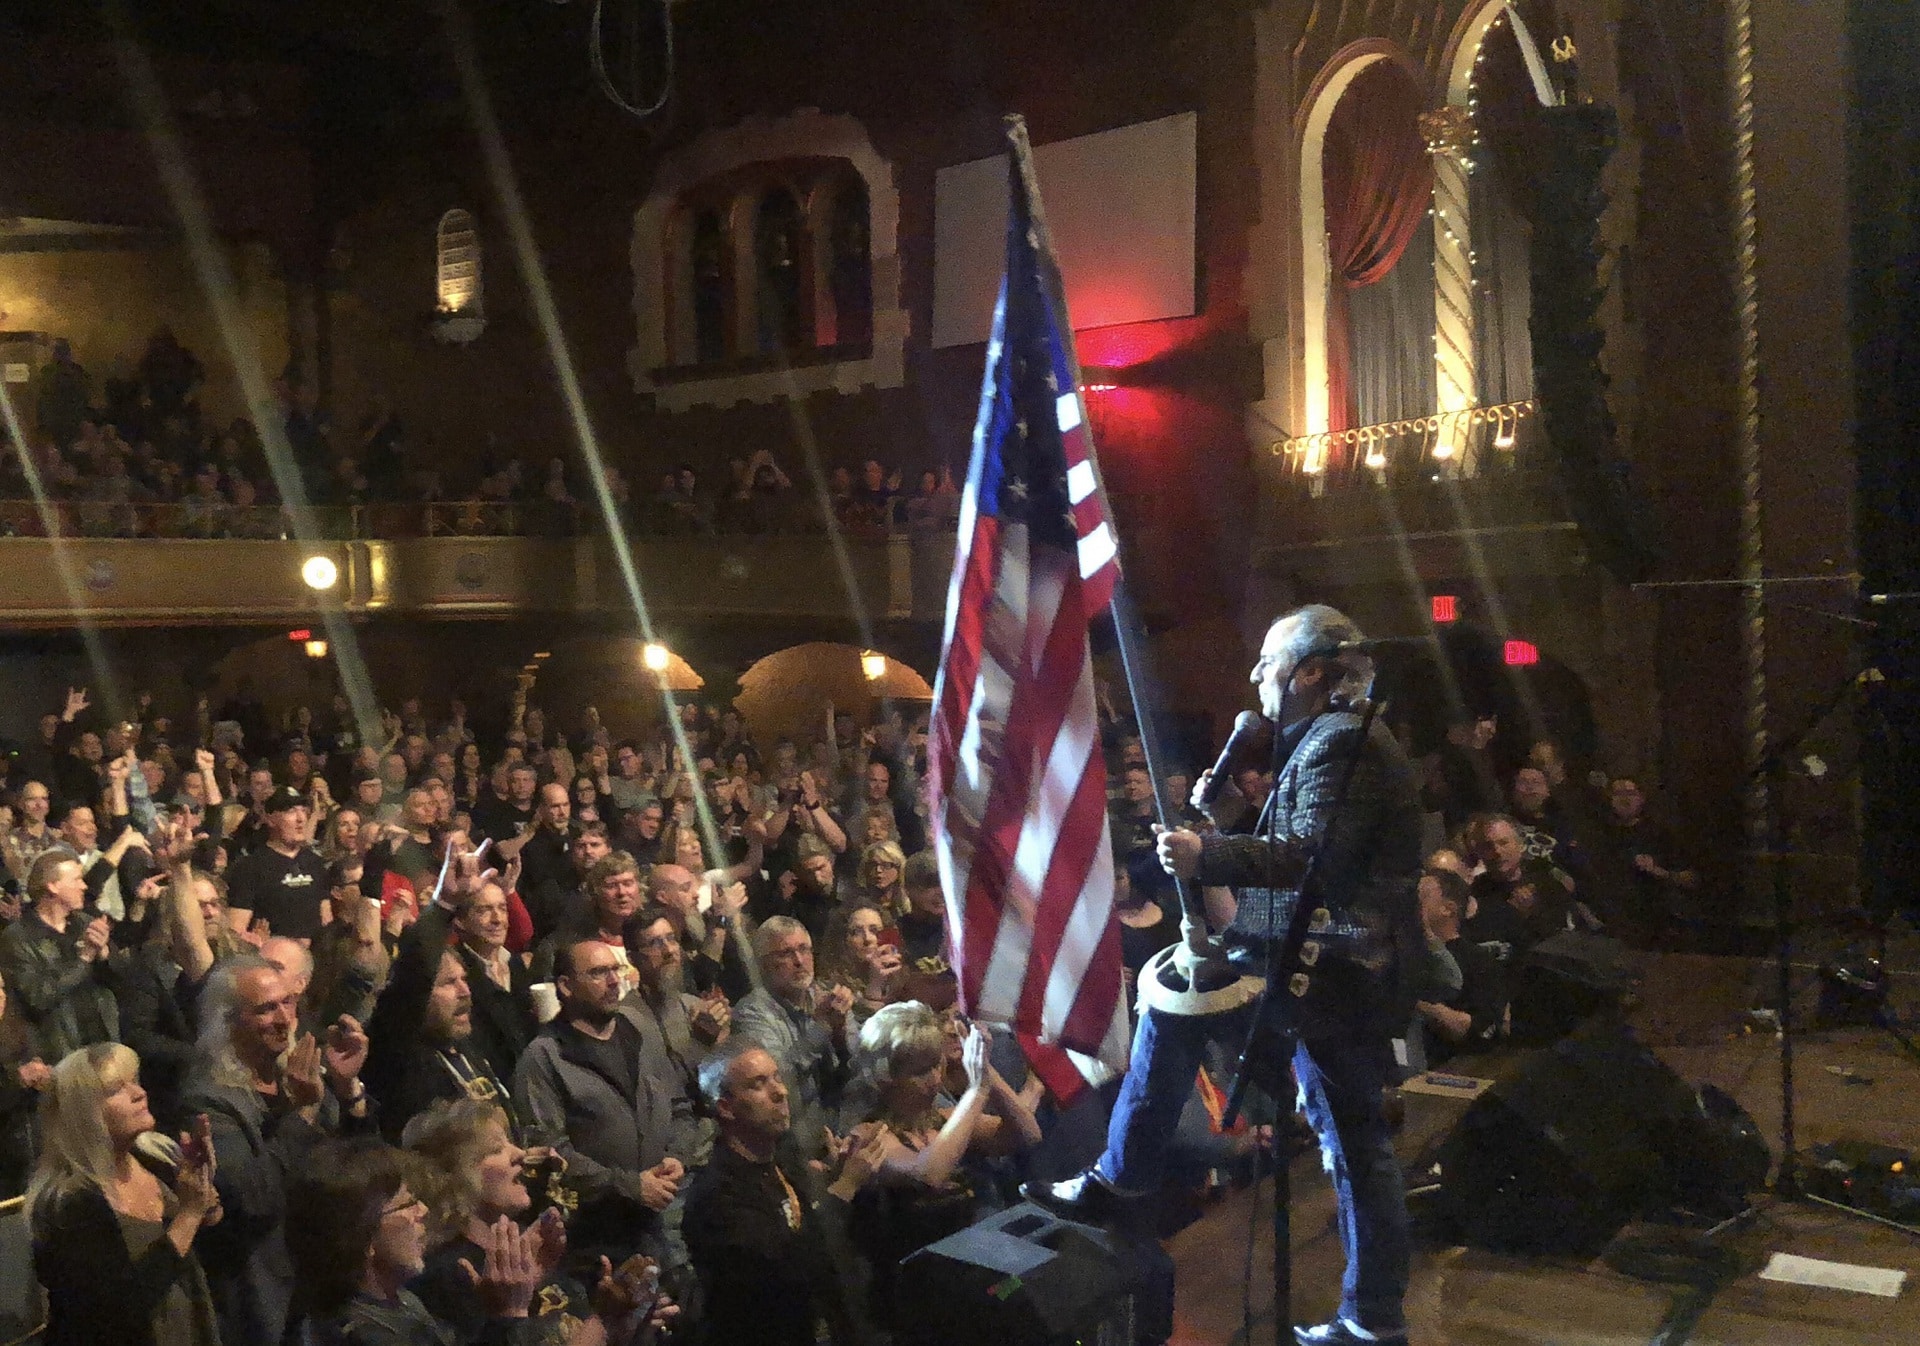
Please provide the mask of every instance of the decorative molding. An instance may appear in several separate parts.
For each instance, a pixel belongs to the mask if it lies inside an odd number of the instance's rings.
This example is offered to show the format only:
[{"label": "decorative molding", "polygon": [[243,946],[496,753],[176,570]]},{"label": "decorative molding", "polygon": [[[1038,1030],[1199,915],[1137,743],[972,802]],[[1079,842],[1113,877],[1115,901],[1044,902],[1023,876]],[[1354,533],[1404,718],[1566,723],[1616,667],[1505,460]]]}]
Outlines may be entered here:
[{"label": "decorative molding", "polygon": [[[740,402],[768,402],[824,391],[850,393],[864,387],[898,388],[905,382],[904,350],[910,322],[900,303],[898,240],[900,203],[892,166],[875,151],[865,129],[856,119],[803,108],[783,118],[749,118],[732,127],[708,133],[662,159],[655,172],[653,190],[635,213],[630,254],[637,339],[628,356],[628,371],[636,393],[652,396],[659,408],[676,413],[697,406],[728,406]],[[817,157],[844,159],[865,182],[868,194],[873,316],[870,353],[859,359],[748,372],[726,371],[709,378],[655,379],[655,374],[673,363],[668,331],[669,229],[675,204],[686,190],[717,176],[760,162]]]}]

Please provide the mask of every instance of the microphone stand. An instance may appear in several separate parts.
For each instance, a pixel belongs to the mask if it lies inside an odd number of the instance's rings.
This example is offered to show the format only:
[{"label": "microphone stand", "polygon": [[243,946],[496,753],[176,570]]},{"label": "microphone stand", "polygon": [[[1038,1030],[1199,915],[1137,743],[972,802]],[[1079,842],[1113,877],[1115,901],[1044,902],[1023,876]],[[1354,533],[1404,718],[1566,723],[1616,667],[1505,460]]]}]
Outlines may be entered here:
[{"label": "microphone stand", "polygon": [[1767,859],[1771,862],[1774,930],[1778,972],[1781,1104],[1781,1155],[1774,1184],[1774,1194],[1789,1201],[1806,1200],[1835,1205],[1805,1192],[1799,1177],[1795,1130],[1794,1047],[1792,968],[1794,928],[1790,879],[1787,867],[1789,851],[1781,788],[1787,777],[1783,767],[1797,748],[1837,710],[1852,690],[1861,683],[1869,670],[1862,669],[1843,681],[1817,705],[1800,728],[1779,742],[1757,767],[1750,780],[1767,783]]}]

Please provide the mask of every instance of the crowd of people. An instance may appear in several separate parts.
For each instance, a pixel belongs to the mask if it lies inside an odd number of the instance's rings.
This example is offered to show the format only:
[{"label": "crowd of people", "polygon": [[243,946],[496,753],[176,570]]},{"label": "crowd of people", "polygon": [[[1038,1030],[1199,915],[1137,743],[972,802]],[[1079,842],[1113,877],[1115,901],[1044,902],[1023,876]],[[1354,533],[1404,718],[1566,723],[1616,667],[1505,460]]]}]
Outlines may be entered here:
[{"label": "crowd of people", "polygon": [[[32,432],[25,458],[9,436],[0,445],[0,530],[123,537],[276,538],[292,535],[292,525],[259,428],[243,417],[219,425],[201,410],[205,366],[168,328],[153,334],[139,360],[117,359],[97,383],[63,339],[54,340],[30,390]],[[559,455],[537,465],[493,441],[454,471],[411,443],[401,417],[387,410],[369,411],[351,431],[336,428],[310,385],[288,378],[277,388],[287,464],[323,532],[565,536],[598,528],[603,509],[581,462]],[[793,480],[765,449],[729,460],[725,482],[703,481],[690,464],[664,473],[652,494],[635,488],[616,465],[604,465],[604,478],[613,507],[627,532],[757,534],[821,532],[832,525],[859,539],[953,529],[960,494],[949,470],[923,472],[910,492],[900,472],[873,461],[828,469],[821,485]],[[45,501],[59,517],[51,526],[40,510]]]},{"label": "crowd of people", "polygon": [[[913,1340],[915,1307],[893,1293],[899,1258],[1013,1200],[1036,1166],[1070,1172],[1098,1142],[1047,1089],[1012,1040],[962,1019],[948,957],[945,894],[928,839],[924,727],[890,708],[869,725],[830,711],[814,737],[759,743],[736,712],[684,705],[679,723],[616,739],[593,712],[562,733],[528,700],[529,676],[498,719],[476,724],[457,700],[435,719],[409,698],[363,743],[344,700],[272,719],[250,687],[172,718],[141,696],[131,719],[106,723],[77,689],[9,763],[0,815],[7,891],[0,901],[0,1194],[25,1190],[55,1340],[278,1341],[298,1329],[353,1342],[686,1339],[719,1343]],[[1434,847],[1418,891],[1432,961],[1408,1035],[1410,1067],[1502,1045],[1509,974],[1533,944],[1575,927],[1656,940],[1673,892],[1695,881],[1624,777],[1599,788],[1568,778],[1554,744],[1538,743],[1497,794],[1490,718],[1466,716],[1427,765]],[[1180,935],[1179,904],[1154,855],[1153,788],[1138,738],[1109,722],[1117,912],[1128,976]],[[1273,1112],[1223,1132],[1218,1061],[1187,1100],[1168,1173],[1189,1190],[1219,1186],[1271,1142]],[[1227,830],[1253,828],[1273,780],[1247,767],[1213,809]],[[1192,784],[1178,769],[1162,785],[1177,800]]]}]

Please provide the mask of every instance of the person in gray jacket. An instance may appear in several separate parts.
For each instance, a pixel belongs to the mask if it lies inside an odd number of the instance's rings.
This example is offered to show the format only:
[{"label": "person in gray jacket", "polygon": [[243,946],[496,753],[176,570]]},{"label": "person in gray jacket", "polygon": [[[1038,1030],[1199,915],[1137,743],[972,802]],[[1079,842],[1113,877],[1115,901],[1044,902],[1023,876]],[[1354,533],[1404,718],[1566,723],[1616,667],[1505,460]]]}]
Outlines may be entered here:
[{"label": "person in gray jacket", "polygon": [[578,1198],[578,1209],[568,1228],[571,1248],[608,1254],[616,1264],[637,1250],[668,1261],[663,1215],[677,1195],[697,1132],[691,1102],[657,1035],[644,1032],[636,1017],[621,1010],[620,962],[612,948],[599,940],[580,940],[555,947],[555,982],[562,1013],[530,1042],[516,1069],[513,1093],[530,1125],[530,1137],[552,1145],[566,1164],[566,1184]]},{"label": "person in gray jacket", "polygon": [[238,955],[219,964],[210,976],[201,1005],[201,1035],[182,1095],[184,1113],[209,1117],[224,1219],[204,1233],[198,1244],[219,1319],[222,1340],[274,1346],[288,1336],[294,1288],[293,1271],[284,1240],[287,1189],[319,1142],[332,1136],[373,1131],[374,1118],[360,1074],[369,1044],[358,1023],[345,1015],[327,1030],[324,1044],[309,1034],[297,1036],[298,998],[279,969],[256,955]]},{"label": "person in gray jacket", "polygon": [[847,1023],[854,996],[846,986],[822,986],[815,982],[812,940],[804,924],[790,916],[770,916],[753,935],[763,985],[732,1008],[732,1035],[767,1051],[779,1063],[792,1107],[792,1137],[805,1158],[821,1157],[827,1146],[826,1127],[836,1118],[849,1073],[850,1045],[847,1038]]}]

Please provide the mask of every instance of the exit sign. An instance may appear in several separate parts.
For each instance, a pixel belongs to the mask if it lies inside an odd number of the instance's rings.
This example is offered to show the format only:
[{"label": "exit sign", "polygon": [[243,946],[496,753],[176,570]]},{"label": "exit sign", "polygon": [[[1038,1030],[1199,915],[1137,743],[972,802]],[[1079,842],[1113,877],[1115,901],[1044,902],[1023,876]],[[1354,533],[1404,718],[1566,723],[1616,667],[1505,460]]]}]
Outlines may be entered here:
[{"label": "exit sign", "polygon": [[1504,647],[1504,660],[1507,666],[1518,667],[1537,665],[1540,657],[1537,645],[1523,640],[1507,640]]},{"label": "exit sign", "polygon": [[1449,594],[1440,594],[1431,596],[1431,619],[1436,624],[1448,624],[1458,620],[1457,596]]}]

